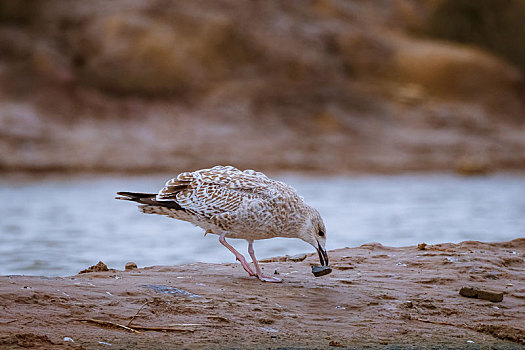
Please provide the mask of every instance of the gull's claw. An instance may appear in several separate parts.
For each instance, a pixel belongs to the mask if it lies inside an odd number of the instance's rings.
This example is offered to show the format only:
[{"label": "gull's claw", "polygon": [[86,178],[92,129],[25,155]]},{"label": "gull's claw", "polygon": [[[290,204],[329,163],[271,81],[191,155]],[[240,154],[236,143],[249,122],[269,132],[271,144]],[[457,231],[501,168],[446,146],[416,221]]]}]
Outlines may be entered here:
[{"label": "gull's claw", "polygon": [[245,271],[251,276],[256,276],[256,272],[255,274],[253,271],[246,260],[245,260],[243,256],[242,260],[237,257],[237,259],[241,264]]}]

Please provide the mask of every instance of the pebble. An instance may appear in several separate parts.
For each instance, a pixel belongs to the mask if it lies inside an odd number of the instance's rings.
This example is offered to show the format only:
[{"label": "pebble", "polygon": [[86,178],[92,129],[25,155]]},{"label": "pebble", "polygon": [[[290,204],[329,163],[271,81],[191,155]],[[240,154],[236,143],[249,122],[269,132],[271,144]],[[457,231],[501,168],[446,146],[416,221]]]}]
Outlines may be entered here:
[{"label": "pebble", "polygon": [[318,277],[326,275],[332,272],[332,270],[330,266],[324,266],[312,265],[312,272],[316,278],[317,277]]},{"label": "pebble", "polygon": [[333,340],[329,342],[329,346],[334,347],[345,347],[344,345],[337,341],[333,341]]},{"label": "pebble", "polygon": [[501,302],[503,299],[503,292],[499,292],[487,290],[480,289],[475,287],[462,287],[460,290],[459,294],[463,296],[473,298],[477,298],[487,300],[494,302]]},{"label": "pebble", "polygon": [[125,265],[125,270],[128,271],[133,270],[138,268],[137,264],[134,262],[127,262]]},{"label": "pebble", "polygon": [[79,272],[79,274],[95,272],[102,272],[109,271],[109,270],[106,264],[105,264],[101,261],[100,261],[95,265],[91,266],[88,268]]}]

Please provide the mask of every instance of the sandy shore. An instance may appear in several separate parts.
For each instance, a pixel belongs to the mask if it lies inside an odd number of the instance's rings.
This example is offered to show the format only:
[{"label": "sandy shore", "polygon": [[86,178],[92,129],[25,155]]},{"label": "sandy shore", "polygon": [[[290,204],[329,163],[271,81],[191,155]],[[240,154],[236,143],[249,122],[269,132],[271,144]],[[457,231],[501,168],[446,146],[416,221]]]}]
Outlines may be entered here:
[{"label": "sandy shore", "polygon": [[[525,237],[508,242],[500,243],[468,242],[428,246],[423,251],[415,246],[394,248],[371,244],[329,252],[334,273],[316,279],[311,273],[310,264],[316,263],[316,256],[310,254],[304,261],[294,262],[283,257],[267,260],[263,265],[267,273],[277,271],[284,280],[282,284],[263,283],[246,275],[239,264],[193,264],[178,266],[156,266],[123,271],[91,272],[63,278],[53,278],[26,276],[0,276],[0,349],[14,349],[32,347],[46,349],[70,349],[275,348],[289,347],[300,348],[406,348],[483,348],[522,349],[525,342]],[[503,302],[495,302],[461,296],[458,291],[465,285],[504,293]],[[131,327],[126,329],[113,324]]]}]

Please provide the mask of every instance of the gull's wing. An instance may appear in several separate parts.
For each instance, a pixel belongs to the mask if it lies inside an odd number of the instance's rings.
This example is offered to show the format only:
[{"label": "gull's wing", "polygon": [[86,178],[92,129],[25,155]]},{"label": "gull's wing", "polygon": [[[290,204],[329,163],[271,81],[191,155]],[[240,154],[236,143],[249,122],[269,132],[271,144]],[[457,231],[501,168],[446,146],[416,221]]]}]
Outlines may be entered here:
[{"label": "gull's wing", "polygon": [[296,195],[295,190],[281,182],[271,180],[262,173],[251,170],[242,171],[230,166],[217,166],[210,169],[205,169],[193,172],[186,172],[179,174],[176,178],[169,180],[156,197],[157,201],[174,201],[186,210],[192,212],[197,215],[209,218],[215,215],[236,211],[244,201],[270,201],[274,198],[292,196]]}]

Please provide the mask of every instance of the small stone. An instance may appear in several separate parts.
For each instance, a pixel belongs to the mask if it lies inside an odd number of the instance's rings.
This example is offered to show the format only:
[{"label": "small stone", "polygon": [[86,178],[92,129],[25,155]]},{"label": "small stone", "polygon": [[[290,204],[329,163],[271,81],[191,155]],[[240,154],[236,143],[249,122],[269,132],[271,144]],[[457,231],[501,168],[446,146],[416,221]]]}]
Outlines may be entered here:
[{"label": "small stone", "polygon": [[418,244],[417,248],[419,249],[417,250],[426,250],[427,244],[423,242],[423,243]]},{"label": "small stone", "polygon": [[274,275],[280,275],[279,271],[276,269],[274,271]]},{"label": "small stone", "polygon": [[312,272],[316,278],[317,277],[318,277],[326,275],[331,273],[332,271],[331,267],[329,266],[324,266],[312,265]]},{"label": "small stone", "polygon": [[487,300],[494,302],[501,302],[503,299],[503,292],[499,292],[487,290],[483,290],[475,287],[462,287],[460,290],[459,294],[463,296],[473,298],[477,298]]},{"label": "small stone", "polygon": [[346,347],[340,343],[341,342],[335,341],[333,341],[333,340],[329,342],[329,346],[336,347]]},{"label": "small stone", "polygon": [[136,263],[132,262],[127,262],[125,265],[125,270],[128,271],[133,270],[138,268]]},{"label": "small stone", "polygon": [[306,254],[298,254],[293,256],[292,256],[287,259],[287,260],[295,262],[299,262],[305,260],[307,256]]},{"label": "small stone", "polygon": [[88,268],[79,272],[79,274],[94,272],[102,272],[109,271],[109,270],[106,264],[105,264],[101,261],[100,261],[95,265],[91,266]]}]

